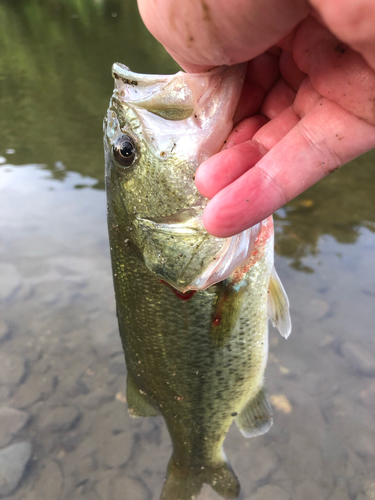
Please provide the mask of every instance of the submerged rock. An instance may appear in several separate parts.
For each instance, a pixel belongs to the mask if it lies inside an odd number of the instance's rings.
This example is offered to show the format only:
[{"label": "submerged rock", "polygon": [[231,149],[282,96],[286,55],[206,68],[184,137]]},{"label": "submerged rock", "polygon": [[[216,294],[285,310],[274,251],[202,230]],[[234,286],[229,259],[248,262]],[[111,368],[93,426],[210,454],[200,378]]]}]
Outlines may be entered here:
[{"label": "submerged rock", "polygon": [[290,500],[290,495],[282,488],[276,485],[267,485],[259,488],[255,493],[255,494],[245,500],[247,500]]},{"label": "submerged rock", "polygon": [[64,482],[63,475],[60,466],[53,460],[48,462],[43,470],[37,483],[35,484],[33,492],[35,500],[50,500],[60,498]]},{"label": "submerged rock", "polygon": [[4,386],[1,386],[0,389],[0,403],[4,403],[6,404],[9,400],[10,394],[11,392],[9,388]]},{"label": "submerged rock", "polygon": [[22,442],[11,445],[5,448],[0,451],[0,497],[8,495],[16,489],[25,471],[26,466],[31,456],[31,444],[27,442]]},{"label": "submerged rock", "polygon": [[98,408],[104,404],[109,402],[113,400],[114,398],[112,392],[111,394],[108,390],[102,389],[97,389],[97,390],[88,395],[87,398],[84,399],[83,404],[85,408],[93,410]]},{"label": "submerged rock", "polygon": [[14,398],[13,403],[16,407],[21,408],[25,408],[40,400],[44,400],[51,394],[56,382],[52,376],[48,375],[41,377],[39,373],[32,373],[27,379],[25,383],[20,386]]},{"label": "submerged rock", "polygon": [[10,329],[8,325],[2,320],[0,320],[0,342],[4,340],[10,336]]},{"label": "submerged rock", "polygon": [[121,500],[126,498],[130,498],[133,500],[143,500],[149,497],[149,493],[145,485],[141,481],[134,478],[128,477],[121,477],[114,483],[113,494],[113,500]]},{"label": "submerged rock", "polygon": [[81,416],[81,414],[75,409],[71,407],[60,407],[52,409],[46,409],[45,413],[41,416],[40,426],[44,429],[50,432],[66,432],[74,427],[78,422]]},{"label": "submerged rock", "polygon": [[348,491],[347,490],[344,486],[337,485],[330,497],[330,500],[350,500]]},{"label": "submerged rock", "polygon": [[112,469],[113,470],[106,470],[100,474],[97,482],[95,486],[95,489],[101,499],[102,500],[112,500],[111,491],[115,475],[117,474],[117,471]]},{"label": "submerged rock", "polygon": [[131,454],[133,441],[132,436],[127,433],[123,432],[122,433],[109,437],[107,441],[105,442],[102,450],[99,456],[100,460],[105,464],[105,466],[110,468],[119,467],[125,464],[129,459]]},{"label": "submerged rock", "polygon": [[321,498],[322,489],[321,485],[314,480],[315,479],[307,478],[303,480],[296,486],[294,494],[297,499],[310,500],[315,500]]},{"label": "submerged rock", "polygon": [[18,385],[23,378],[25,374],[25,367],[24,360],[21,356],[7,353],[5,352],[0,352],[0,383],[7,385]]},{"label": "submerged rock", "polygon": [[0,274],[1,278],[0,287],[0,300],[4,300],[11,296],[16,289],[20,286],[21,282],[21,277],[15,266],[9,263],[0,263]]},{"label": "submerged rock", "polygon": [[354,342],[344,342],[341,348],[341,353],[347,360],[352,367],[359,372],[368,376],[375,376],[375,356],[371,351],[367,350],[359,344]]},{"label": "submerged rock", "polygon": [[26,424],[30,416],[25,412],[15,409],[8,407],[0,407],[0,448],[2,448],[10,443],[14,435],[16,435]]}]

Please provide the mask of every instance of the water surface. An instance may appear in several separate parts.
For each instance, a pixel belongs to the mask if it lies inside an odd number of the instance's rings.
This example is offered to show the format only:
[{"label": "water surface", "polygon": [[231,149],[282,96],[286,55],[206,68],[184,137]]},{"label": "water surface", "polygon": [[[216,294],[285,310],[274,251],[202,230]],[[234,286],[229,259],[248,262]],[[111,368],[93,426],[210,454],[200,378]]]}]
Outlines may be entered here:
[{"label": "water surface", "polygon": [[[110,71],[111,63],[120,60],[138,72],[173,73],[178,67],[143,27],[134,2],[75,0],[8,0],[0,6],[0,405],[25,411],[29,419],[17,429],[5,428],[0,438],[2,449],[19,442],[32,443],[32,455],[17,489],[8,498],[15,500],[158,500],[171,450],[170,440],[162,418],[132,419],[126,414],[125,367],[117,327],[109,255],[103,182],[102,121],[113,86]],[[339,170],[276,213],[276,265],[291,301],[293,332],[287,342],[272,330],[267,385],[275,411],[275,422],[269,434],[246,441],[233,426],[224,445],[243,487],[242,499],[256,500],[363,500],[375,498],[375,258],[375,168],[375,153],[371,152]],[[218,497],[206,486],[199,498],[207,500]]]}]

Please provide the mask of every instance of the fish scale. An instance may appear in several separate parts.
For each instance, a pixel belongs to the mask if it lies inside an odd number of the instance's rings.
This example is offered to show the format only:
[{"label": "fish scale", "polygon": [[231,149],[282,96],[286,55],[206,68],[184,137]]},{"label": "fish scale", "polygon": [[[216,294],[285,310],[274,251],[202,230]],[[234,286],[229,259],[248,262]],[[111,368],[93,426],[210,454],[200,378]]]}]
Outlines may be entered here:
[{"label": "fish scale", "polygon": [[[195,170],[203,156],[216,153],[228,135],[243,79],[243,68],[224,68],[200,75],[177,74],[164,77],[132,73],[126,67],[117,64],[113,68],[117,86],[104,124],[109,235],[119,327],[127,366],[127,398],[130,414],[136,417],[162,414],[170,433],[173,451],[160,500],[190,500],[197,497],[203,483],[209,484],[224,498],[237,498],[240,485],[223,451],[223,443],[233,419],[246,437],[265,433],[272,423],[272,413],[263,385],[268,348],[268,320],[269,316],[285,338],[290,333],[290,322],[287,298],[273,267],[273,226],[271,217],[234,239],[223,240],[209,235],[201,223],[202,211],[207,202],[197,191],[193,181]],[[173,152],[165,154],[165,145],[173,132]],[[182,132],[186,126],[186,134],[174,134],[170,121],[180,122],[176,130]],[[188,117],[197,107],[201,110],[199,121]],[[117,141],[124,141],[124,150],[131,153],[123,158]],[[132,103],[135,83],[137,84],[136,102]],[[175,80],[178,91],[175,98],[173,92]],[[204,114],[205,98],[209,112]],[[202,87],[207,94],[199,94]]]}]

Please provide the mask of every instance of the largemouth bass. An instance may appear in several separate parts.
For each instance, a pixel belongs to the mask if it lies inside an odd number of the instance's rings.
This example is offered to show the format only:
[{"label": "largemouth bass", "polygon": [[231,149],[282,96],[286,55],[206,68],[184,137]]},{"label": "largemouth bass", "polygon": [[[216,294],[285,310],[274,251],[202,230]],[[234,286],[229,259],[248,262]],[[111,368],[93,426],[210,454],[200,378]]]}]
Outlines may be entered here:
[{"label": "largemouth bass", "polygon": [[263,386],[268,348],[268,317],[286,338],[291,330],[288,299],[273,266],[273,225],[271,217],[237,236],[225,239],[210,236],[202,226],[201,215],[208,200],[199,194],[194,184],[194,174],[200,163],[220,150],[233,125],[233,116],[239,99],[245,72],[244,65],[219,68],[204,74],[190,75],[182,72],[166,76],[135,74],[122,64],[114,64],[115,88],[104,123],[104,139],[109,233],[119,326],[127,367],[127,401],[131,416],[163,415],[174,447],[161,500],[190,500],[198,495],[203,483],[207,483],[224,498],[237,498],[240,486],[223,450],[223,443],[233,419],[245,437],[255,436],[266,432],[272,424],[272,411]]}]

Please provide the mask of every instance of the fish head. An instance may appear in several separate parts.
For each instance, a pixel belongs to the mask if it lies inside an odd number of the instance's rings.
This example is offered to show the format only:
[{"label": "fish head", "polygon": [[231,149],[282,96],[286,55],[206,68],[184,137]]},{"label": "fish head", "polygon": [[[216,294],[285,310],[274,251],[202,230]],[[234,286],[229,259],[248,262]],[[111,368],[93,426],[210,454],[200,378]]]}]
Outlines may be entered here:
[{"label": "fish head", "polygon": [[[218,68],[202,74],[146,75],[134,73],[122,64],[115,64],[112,71],[115,82],[115,88],[104,123],[104,144],[106,163],[106,185],[108,201],[109,229],[116,227],[127,241],[136,247],[145,264],[155,275],[180,291],[204,288],[224,278],[235,263],[232,258],[228,260],[228,249],[233,255],[233,243],[237,238],[215,238],[206,232],[201,219],[204,208],[208,201],[196,190],[194,178],[197,167],[205,160],[219,151],[233,126],[233,117],[240,95],[246,69],[245,65]],[[227,271],[218,270],[218,262],[228,262],[224,266]],[[248,234],[242,241],[242,248],[249,239]],[[236,253],[243,257],[244,248]],[[254,228],[252,240],[259,228]]]},{"label": "fish head", "polygon": [[133,73],[125,65],[115,64],[113,70],[115,89],[107,115],[105,127],[105,147],[108,158],[107,165],[123,186],[126,197],[125,202],[135,217],[158,218],[169,217],[196,204],[198,200],[203,204],[207,201],[200,196],[195,186],[194,178],[195,172],[200,163],[219,151],[232,128],[232,121],[242,87],[244,72],[244,65],[220,68],[203,74],[191,75],[181,72],[174,75],[144,75]]}]

